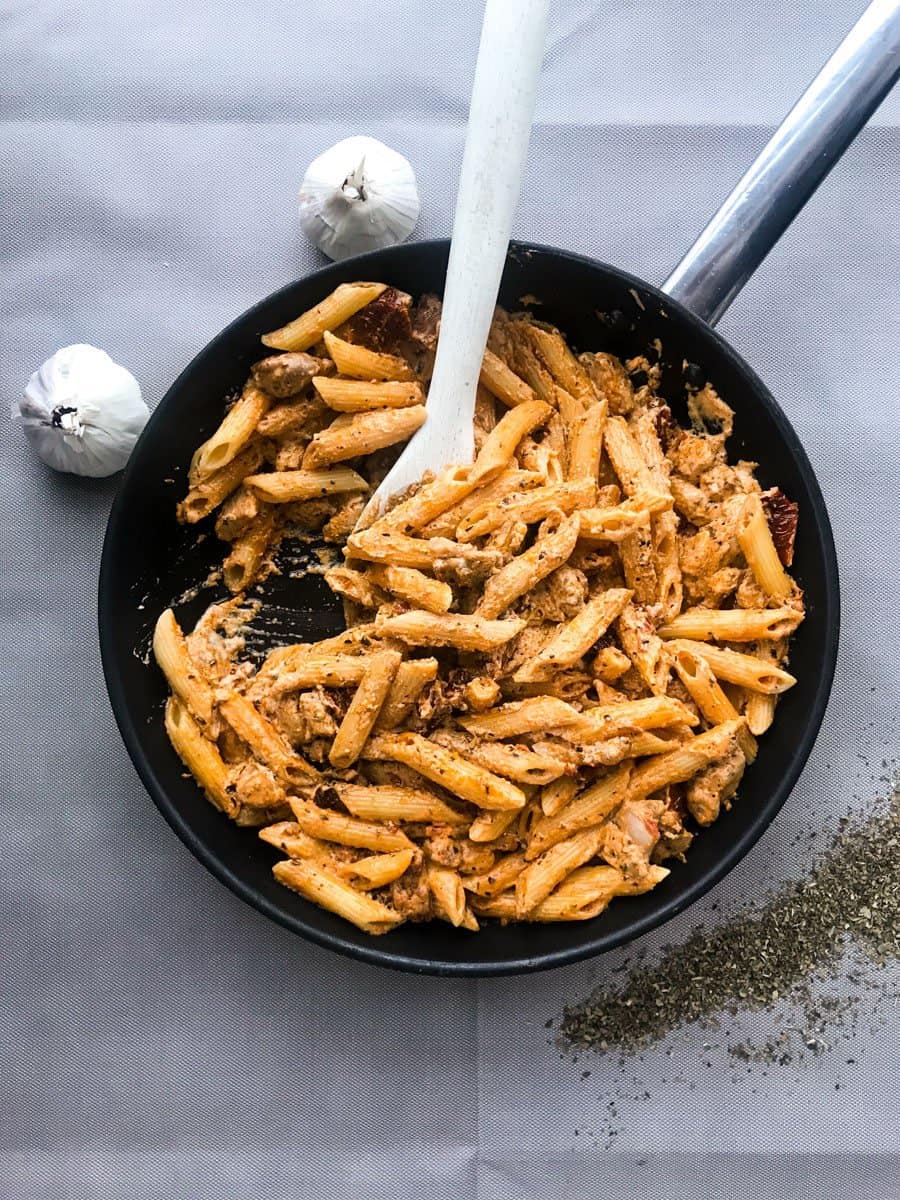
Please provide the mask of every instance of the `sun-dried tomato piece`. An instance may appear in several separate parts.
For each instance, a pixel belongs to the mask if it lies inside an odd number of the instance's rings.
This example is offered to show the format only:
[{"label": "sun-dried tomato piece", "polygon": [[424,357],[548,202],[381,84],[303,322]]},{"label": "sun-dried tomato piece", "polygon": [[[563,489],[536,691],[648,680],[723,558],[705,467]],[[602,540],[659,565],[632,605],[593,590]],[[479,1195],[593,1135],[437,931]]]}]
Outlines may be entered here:
[{"label": "sun-dried tomato piece", "polygon": [[664,452],[668,450],[675,430],[675,424],[670,407],[663,403],[656,406],[653,411],[656,432]]},{"label": "sun-dried tomato piece", "polygon": [[788,567],[792,565],[799,509],[797,503],[789,499],[777,486],[762,494],[762,503],[772,537],[782,565]]},{"label": "sun-dried tomato piece", "polygon": [[368,348],[380,351],[392,351],[403,341],[409,338],[411,330],[410,318],[411,296],[389,286],[378,297],[356,313],[348,322],[345,329],[347,340],[365,344]]}]

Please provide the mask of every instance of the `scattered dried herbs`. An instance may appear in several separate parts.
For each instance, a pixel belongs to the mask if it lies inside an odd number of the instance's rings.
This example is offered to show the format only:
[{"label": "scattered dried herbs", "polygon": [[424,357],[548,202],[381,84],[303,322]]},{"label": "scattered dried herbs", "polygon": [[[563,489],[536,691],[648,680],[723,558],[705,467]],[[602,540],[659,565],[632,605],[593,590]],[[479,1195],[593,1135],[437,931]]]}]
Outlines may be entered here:
[{"label": "scattered dried herbs", "polygon": [[[802,1028],[783,1030],[760,1047],[744,1043],[727,1047],[733,1058],[747,1062],[785,1063],[795,1060],[798,1037],[802,1053],[817,1054],[828,1048],[827,1030],[845,1017],[855,1000],[818,995],[816,985],[836,975],[849,954],[854,962],[881,965],[900,956],[900,786],[867,818],[844,818],[831,843],[805,879],[780,887],[762,906],[713,928],[699,928],[684,944],[667,948],[658,962],[633,967],[621,987],[604,986],[586,999],[566,1009],[559,1029],[564,1047],[632,1055],[694,1020],[715,1026],[715,1014],[736,1014],[743,1010],[770,1008],[783,999],[801,1006]],[[859,970],[846,965],[842,975],[858,992],[871,985]]]}]

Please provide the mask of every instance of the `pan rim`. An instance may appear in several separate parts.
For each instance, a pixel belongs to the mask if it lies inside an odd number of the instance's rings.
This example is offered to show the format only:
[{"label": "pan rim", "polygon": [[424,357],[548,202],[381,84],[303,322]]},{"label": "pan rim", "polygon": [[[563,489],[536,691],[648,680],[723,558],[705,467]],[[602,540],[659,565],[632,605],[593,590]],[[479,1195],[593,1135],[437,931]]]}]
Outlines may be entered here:
[{"label": "pan rim", "polygon": [[[664,901],[651,912],[616,931],[600,933],[574,946],[539,954],[475,961],[408,955],[380,946],[377,939],[366,945],[308,925],[302,916],[284,910],[239,877],[185,821],[160,781],[130,711],[120,663],[113,644],[114,599],[113,562],[127,495],[139,456],[133,454],[123,474],[107,520],[98,579],[98,622],[102,667],[113,713],[126,749],[147,792],[174,832],[193,854],[216,878],[247,903],[285,928],[329,950],[374,965],[417,974],[476,978],[531,973],[572,964],[622,946],[671,920],[721,881],[750,851],[787,801],[812,751],[825,714],[835,672],[840,630],[840,593],[838,565],[831,525],[819,483],[805,450],[784,411],[755,371],[712,326],[655,286],[619,268],[590,257],[539,243],[512,241],[509,256],[539,254],[572,261],[618,278],[626,286],[647,294],[675,312],[718,349],[745,378],[770,415],[811,496],[812,514],[824,561],[824,643],[820,648],[819,668],[814,697],[783,777],[728,849],[680,894]],[[300,283],[310,283],[352,262],[364,269],[367,262],[392,252],[379,250],[323,267],[286,284],[241,313],[196,354],[168,388],[148,422],[147,432],[162,420],[171,394],[179,390],[204,358],[257,313],[290,294]],[[429,239],[394,249],[447,250],[449,239]]]}]

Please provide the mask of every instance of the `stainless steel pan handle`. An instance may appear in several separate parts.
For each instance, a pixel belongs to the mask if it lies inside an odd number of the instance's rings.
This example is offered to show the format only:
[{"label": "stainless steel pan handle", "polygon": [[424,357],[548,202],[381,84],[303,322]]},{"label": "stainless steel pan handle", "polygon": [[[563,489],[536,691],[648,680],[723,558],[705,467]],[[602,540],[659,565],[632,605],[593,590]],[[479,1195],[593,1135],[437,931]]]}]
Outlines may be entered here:
[{"label": "stainless steel pan handle", "polygon": [[900,0],[874,0],[810,85],[758,157],[661,288],[714,326],[893,86],[900,75]]}]

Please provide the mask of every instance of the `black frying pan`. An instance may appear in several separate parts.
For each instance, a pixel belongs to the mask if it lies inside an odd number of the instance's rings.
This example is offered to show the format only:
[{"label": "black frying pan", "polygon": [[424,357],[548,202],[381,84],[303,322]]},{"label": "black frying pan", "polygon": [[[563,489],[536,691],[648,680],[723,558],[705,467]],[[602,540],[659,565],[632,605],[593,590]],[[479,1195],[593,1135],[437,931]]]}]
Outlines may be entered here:
[{"label": "black frying pan", "polygon": [[[696,309],[613,267],[555,249],[519,244],[511,246],[499,302],[515,309],[524,295],[541,299],[540,317],[558,326],[577,349],[605,349],[623,357],[642,352],[657,337],[663,344],[663,392],[677,414],[684,417],[684,363],[695,364],[735,409],[735,432],[729,454],[758,462],[761,486],[779,485],[799,504],[800,518],[793,573],[806,594],[807,616],[793,643],[790,668],[799,681],[782,699],[757,761],[747,772],[736,804],[696,839],[685,864],[674,864],[670,877],[650,894],[617,902],[593,921],[553,925],[486,925],[476,936],[441,923],[406,925],[378,938],[370,937],[276,883],[270,871],[277,854],[247,830],[238,828],[204,801],[167,741],[162,716],[167,687],[147,652],[155,617],[220,562],[223,550],[212,533],[197,545],[197,531],[176,524],[174,506],[186,489],[186,472],[193,450],[219,424],[224,396],[240,387],[261,351],[259,334],[284,324],[344,281],[380,279],[416,296],[442,290],[449,245],[443,241],[401,246],[328,267],[279,291],[236,320],[198,355],[160,403],[131,458],[109,520],[99,581],[100,642],[108,689],[123,738],[147,790],[177,833],[200,860],[236,893],[279,923],[331,949],[383,965],[423,972],[477,975],[512,973],[561,965],[612,948],[662,923],[703,894],[747,852],[785,802],[811,750],[829,695],[838,644],[839,592],[834,546],[824,502],[809,461],[786,417],[759,378],[699,314],[716,318],[884,94],[897,70],[897,4],[893,4],[893,70],[881,66],[860,80],[859,45],[839,51],[748,176],[731,200],[667,285]],[[295,578],[287,571],[269,582],[251,650],[281,641],[319,638],[341,627],[341,609],[317,575]],[[188,626],[220,593],[208,591],[175,605],[180,621]],[[788,172],[779,136],[796,142],[806,129],[806,159],[794,155]],[[769,176],[780,155],[779,183],[793,186],[772,196]],[[814,138],[808,112],[817,113]]]}]

